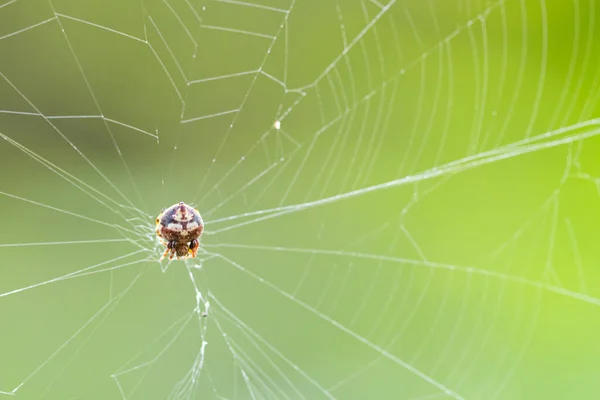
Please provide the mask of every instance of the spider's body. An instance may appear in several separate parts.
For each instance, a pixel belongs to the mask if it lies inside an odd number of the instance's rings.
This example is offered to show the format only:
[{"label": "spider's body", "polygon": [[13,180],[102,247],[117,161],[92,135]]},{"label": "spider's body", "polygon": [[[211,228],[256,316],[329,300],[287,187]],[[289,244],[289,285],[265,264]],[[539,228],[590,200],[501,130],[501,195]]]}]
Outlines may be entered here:
[{"label": "spider's body", "polygon": [[204,227],[202,218],[200,214],[197,210],[183,202],[181,202],[164,210],[156,219],[156,232],[159,237],[163,239],[163,243],[167,248],[161,259],[170,253],[169,259],[172,259],[176,255],[178,259],[181,257],[186,258],[190,256],[195,258],[199,245],[198,239],[201,235]]}]

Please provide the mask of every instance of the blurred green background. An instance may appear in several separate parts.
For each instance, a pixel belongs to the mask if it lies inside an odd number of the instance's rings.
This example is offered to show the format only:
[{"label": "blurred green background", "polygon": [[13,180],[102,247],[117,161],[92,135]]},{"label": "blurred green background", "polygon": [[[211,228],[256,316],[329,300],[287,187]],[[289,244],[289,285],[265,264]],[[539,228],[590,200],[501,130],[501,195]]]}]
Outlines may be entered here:
[{"label": "blurred green background", "polygon": [[[597,399],[600,392],[599,206],[600,12],[594,1],[393,1],[224,1],[168,0],[123,1],[17,0],[0,4],[0,138],[0,392],[21,399],[447,399]],[[181,200],[197,206],[207,223],[200,256],[194,260],[158,263],[163,248],[155,239],[153,222],[161,209]],[[211,304],[206,319],[200,296]]]}]

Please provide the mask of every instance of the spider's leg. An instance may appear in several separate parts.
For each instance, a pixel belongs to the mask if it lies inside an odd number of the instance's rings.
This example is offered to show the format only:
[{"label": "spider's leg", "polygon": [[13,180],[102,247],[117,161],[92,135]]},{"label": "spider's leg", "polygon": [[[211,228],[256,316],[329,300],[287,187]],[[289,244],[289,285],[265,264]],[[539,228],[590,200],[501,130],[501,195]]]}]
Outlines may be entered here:
[{"label": "spider's leg", "polygon": [[168,248],[167,248],[160,258],[159,261],[162,261],[167,255],[171,250]]},{"label": "spider's leg", "polygon": [[190,250],[191,256],[192,258],[196,257],[199,246],[199,243],[197,239],[195,239],[191,241],[189,249]]},{"label": "spider's leg", "polygon": [[165,251],[159,260],[161,261],[166,257],[169,252],[171,252],[170,260],[171,259],[172,259],[174,251],[172,242],[167,242],[169,243],[164,243],[166,246],[167,247]]}]

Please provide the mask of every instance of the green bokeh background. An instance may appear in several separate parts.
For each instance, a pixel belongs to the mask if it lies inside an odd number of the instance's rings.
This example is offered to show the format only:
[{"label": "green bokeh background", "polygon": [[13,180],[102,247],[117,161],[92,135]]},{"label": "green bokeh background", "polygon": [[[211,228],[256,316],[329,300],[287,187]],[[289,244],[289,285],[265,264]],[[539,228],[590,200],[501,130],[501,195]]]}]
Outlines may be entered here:
[{"label": "green bokeh background", "polygon": [[[376,1],[262,1],[257,3],[181,0],[120,2],[114,1],[13,1],[0,8],[0,237],[0,391],[22,399],[302,398],[379,399],[597,399],[600,392],[600,334],[599,210],[600,12],[594,1],[403,1],[384,6]],[[152,221],[162,208],[182,200],[197,205],[207,224],[199,259],[158,264],[161,248],[154,237]],[[207,319],[197,316],[195,284],[211,305]],[[207,341],[202,367],[197,369],[203,341]],[[274,120],[281,120],[281,132],[273,129]]]}]

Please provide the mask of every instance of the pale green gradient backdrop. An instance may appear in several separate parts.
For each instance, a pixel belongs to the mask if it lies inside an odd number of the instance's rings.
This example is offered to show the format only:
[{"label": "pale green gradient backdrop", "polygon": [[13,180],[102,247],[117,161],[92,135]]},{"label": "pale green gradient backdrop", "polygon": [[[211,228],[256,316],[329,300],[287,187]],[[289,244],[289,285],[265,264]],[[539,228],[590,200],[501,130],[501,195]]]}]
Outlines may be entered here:
[{"label": "pale green gradient backdrop", "polygon": [[[262,3],[264,8],[229,2],[179,1],[15,1],[0,8],[0,200],[0,390],[24,399],[66,399],[259,398],[409,399],[452,398],[442,387],[465,399],[595,399],[600,392],[598,271],[600,144],[597,138],[600,92],[600,15],[595,1],[402,1],[381,9],[376,1],[303,1]],[[183,261],[161,271],[152,230],[153,217],[164,207],[182,200],[196,204],[207,221],[202,269],[192,272],[204,295],[212,294],[210,316],[201,322],[194,312],[196,293]],[[286,213],[255,221],[257,215],[223,221],[230,216],[291,205]],[[190,375],[203,339],[209,343],[197,387]],[[125,238],[132,241],[83,244],[18,244]],[[52,280],[97,264],[99,272],[67,279]],[[271,129],[279,117],[283,133]],[[179,381],[195,388],[186,393]]]}]

